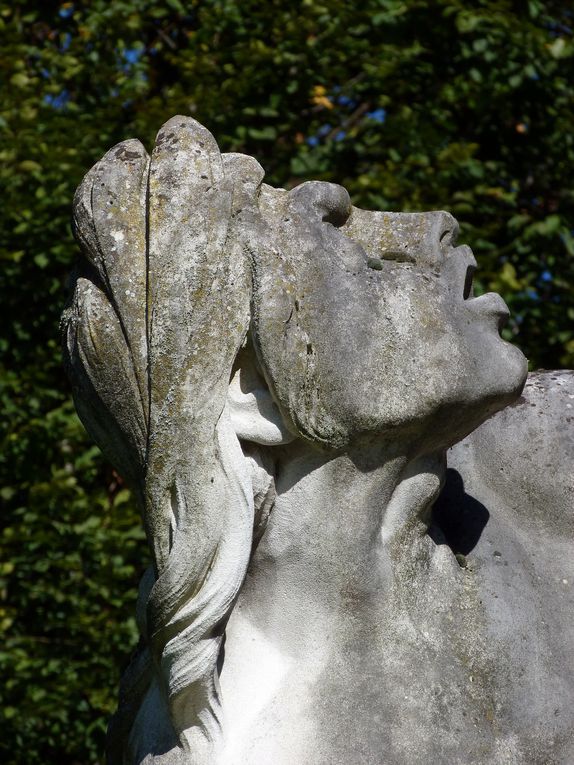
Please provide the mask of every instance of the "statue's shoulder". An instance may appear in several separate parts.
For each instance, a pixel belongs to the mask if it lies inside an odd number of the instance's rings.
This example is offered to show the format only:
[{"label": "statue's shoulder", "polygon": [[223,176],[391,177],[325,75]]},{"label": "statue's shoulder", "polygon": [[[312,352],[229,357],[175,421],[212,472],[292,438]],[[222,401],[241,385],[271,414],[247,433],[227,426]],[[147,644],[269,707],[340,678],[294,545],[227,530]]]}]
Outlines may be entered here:
[{"label": "statue's shoulder", "polygon": [[449,467],[458,471],[468,488],[495,503],[497,507],[504,508],[532,530],[572,539],[574,535],[574,370],[542,371],[529,374],[521,396],[516,402],[498,413],[449,451]]},{"label": "statue's shoulder", "polygon": [[[494,448],[493,439],[506,451],[511,462],[529,455],[534,464],[542,458],[551,457],[548,461],[553,464],[544,464],[545,468],[556,469],[562,462],[563,450],[558,450],[559,443],[566,451],[574,449],[574,370],[557,370],[553,371],[541,370],[528,375],[522,394],[516,402],[500,412],[484,424],[474,435],[473,442],[480,448],[480,443]],[[511,460],[511,453],[516,456]]]}]

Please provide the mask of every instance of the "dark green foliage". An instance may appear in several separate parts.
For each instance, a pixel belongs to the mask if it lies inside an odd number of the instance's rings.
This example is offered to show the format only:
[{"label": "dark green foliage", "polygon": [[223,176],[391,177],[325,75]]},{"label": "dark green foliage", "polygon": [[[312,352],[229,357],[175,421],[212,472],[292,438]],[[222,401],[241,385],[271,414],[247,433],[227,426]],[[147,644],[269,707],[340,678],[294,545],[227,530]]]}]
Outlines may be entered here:
[{"label": "dark green foliage", "polygon": [[69,226],[71,198],[83,174],[115,141],[138,136],[150,147],[160,123],[177,112],[194,115],[212,130],[223,149],[252,153],[263,163],[271,183],[291,186],[309,177],[343,182],[358,205],[394,210],[448,209],[463,221],[461,240],[474,246],[480,266],[478,289],[502,291],[515,316],[508,330],[538,367],[574,366],[574,196],[571,186],[574,161],[574,39],[574,13],[568,3],[440,0],[365,0],[361,3],[270,0],[85,0],[76,4],[16,0],[0,6],[0,179],[2,194],[0,245],[3,322],[0,344],[2,559],[0,591],[1,761],[7,763],[100,763],[106,718],[113,708],[120,671],[136,641],[133,618],[136,584],[148,557],[138,518],[127,490],[91,446],[73,412],[61,367],[57,328],[75,248]]}]

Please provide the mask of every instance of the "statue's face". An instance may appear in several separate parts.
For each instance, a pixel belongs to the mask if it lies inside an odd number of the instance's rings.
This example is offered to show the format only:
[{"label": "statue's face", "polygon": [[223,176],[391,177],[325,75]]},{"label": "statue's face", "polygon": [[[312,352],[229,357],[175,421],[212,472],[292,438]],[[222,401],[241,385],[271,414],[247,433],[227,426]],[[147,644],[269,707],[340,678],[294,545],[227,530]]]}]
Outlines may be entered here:
[{"label": "statue's face", "polygon": [[261,207],[273,233],[273,247],[267,266],[281,271],[284,292],[279,300],[270,293],[279,284],[269,285],[256,304],[256,324],[262,358],[283,414],[304,436],[338,447],[365,437],[385,437],[423,448],[444,447],[466,435],[492,413],[513,400],[522,388],[527,370],[523,353],[500,338],[499,331],[509,314],[503,299],[492,293],[473,299],[471,289],[475,260],[468,246],[456,247],[457,223],[448,212],[411,214],[370,212],[351,207],[345,190],[330,183],[306,183],[288,193],[263,192]]}]

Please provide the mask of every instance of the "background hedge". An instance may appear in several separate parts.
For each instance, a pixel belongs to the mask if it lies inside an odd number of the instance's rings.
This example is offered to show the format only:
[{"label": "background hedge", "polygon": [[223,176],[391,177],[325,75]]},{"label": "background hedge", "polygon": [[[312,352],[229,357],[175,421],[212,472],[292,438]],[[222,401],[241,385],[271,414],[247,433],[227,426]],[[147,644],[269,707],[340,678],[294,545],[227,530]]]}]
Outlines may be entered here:
[{"label": "background hedge", "polygon": [[136,639],[133,615],[137,581],[146,564],[147,550],[128,489],[88,441],[74,413],[60,361],[58,321],[65,297],[65,283],[76,253],[69,226],[71,198],[83,174],[113,143],[138,136],[149,148],[161,123],[175,113],[192,114],[212,130],[223,149],[253,153],[267,170],[270,183],[291,186],[309,177],[343,182],[358,205],[391,210],[448,209],[462,221],[462,240],[474,247],[480,266],[478,290],[500,290],[514,313],[506,336],[519,342],[535,367],[574,366],[573,97],[574,68],[573,13],[565,2],[465,0],[322,0],[98,0],[62,3],[15,0],[0,5],[0,175],[2,212],[0,234],[2,328],[0,339],[0,497],[1,501],[0,574],[0,760],[4,763],[72,765],[101,762],[106,719],[114,708],[118,678]]}]

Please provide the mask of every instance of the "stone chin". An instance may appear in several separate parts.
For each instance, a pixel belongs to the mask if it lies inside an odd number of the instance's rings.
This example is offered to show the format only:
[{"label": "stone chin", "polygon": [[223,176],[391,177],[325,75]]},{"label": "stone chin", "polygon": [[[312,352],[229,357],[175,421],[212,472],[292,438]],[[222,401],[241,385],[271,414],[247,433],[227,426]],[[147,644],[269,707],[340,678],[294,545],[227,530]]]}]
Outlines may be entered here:
[{"label": "stone chin", "polygon": [[430,436],[430,443],[441,447],[450,446],[464,438],[491,416],[515,401],[522,392],[528,374],[528,361],[519,348],[506,341],[499,334],[509,315],[509,311],[501,297],[495,293],[489,293],[480,297],[468,300],[466,306],[472,318],[464,332],[467,343],[465,352],[457,364],[462,373],[449,396],[438,402],[435,413],[426,429]]},{"label": "stone chin", "polygon": [[[468,357],[463,375],[457,379],[451,379],[449,389],[442,383],[430,383],[424,392],[425,398],[415,399],[410,407],[403,407],[400,419],[379,420],[378,426],[370,429],[369,441],[380,440],[402,446],[401,450],[414,456],[448,448],[463,439],[493,415],[514,402],[520,396],[526,380],[528,368],[527,360],[519,349],[501,338],[497,332],[476,329],[481,341],[472,358]],[[397,397],[404,395],[407,390],[398,386]],[[350,445],[356,439],[350,437]],[[360,434],[357,441],[363,440]],[[363,436],[368,432],[363,430]]]},{"label": "stone chin", "polygon": [[440,376],[434,372],[436,396],[430,395],[427,402],[429,417],[425,426],[423,416],[420,421],[420,433],[428,433],[428,439],[422,438],[421,443],[439,447],[450,446],[465,437],[491,416],[513,402],[520,396],[526,380],[528,369],[527,359],[519,348],[504,340],[500,334],[509,317],[510,313],[503,299],[497,293],[488,293],[476,298],[469,298],[457,303],[454,311],[456,319],[452,328],[452,353],[447,362],[447,373],[437,385]]}]

